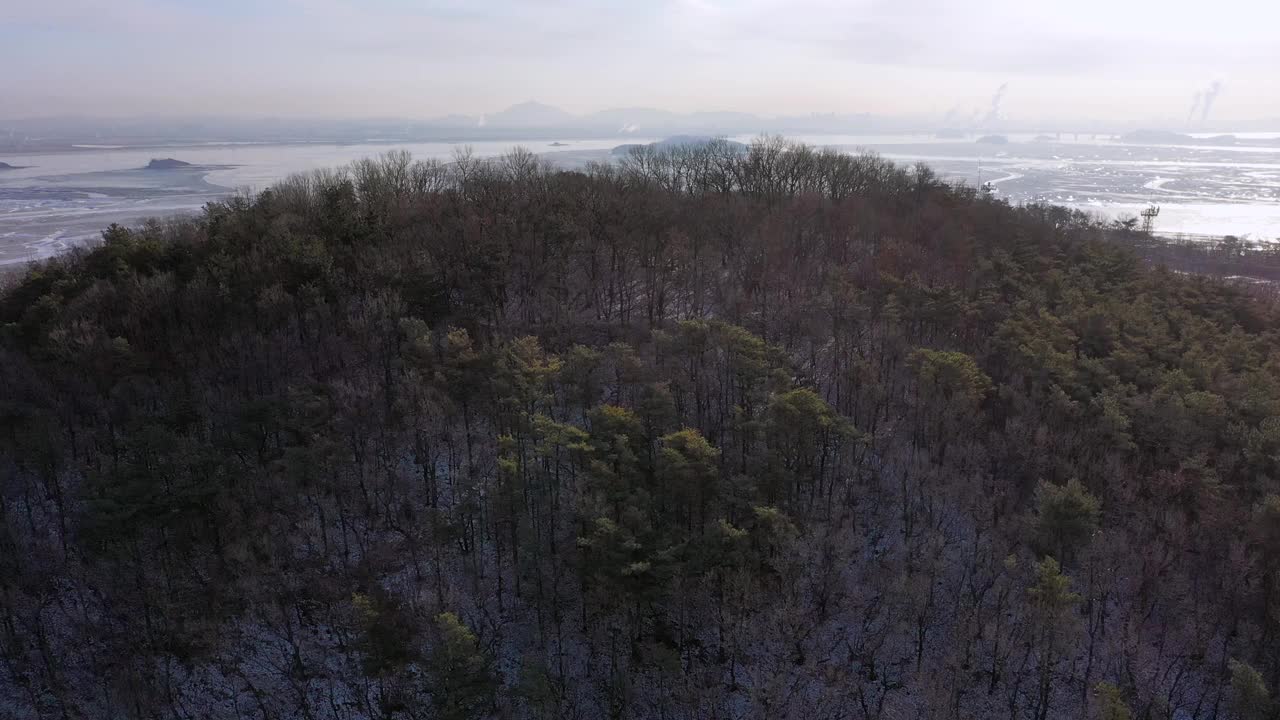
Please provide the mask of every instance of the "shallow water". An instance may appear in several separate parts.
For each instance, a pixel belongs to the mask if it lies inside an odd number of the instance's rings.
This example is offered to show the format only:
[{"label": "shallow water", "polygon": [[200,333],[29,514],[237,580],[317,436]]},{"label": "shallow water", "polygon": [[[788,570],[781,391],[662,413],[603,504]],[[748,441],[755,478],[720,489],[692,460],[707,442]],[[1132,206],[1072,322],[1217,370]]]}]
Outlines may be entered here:
[{"label": "shallow water", "polygon": [[870,150],[901,163],[925,162],[948,179],[961,179],[975,186],[990,182],[998,195],[1014,202],[1046,202],[1069,206],[1110,218],[1137,214],[1153,203],[1162,208],[1155,227],[1160,234],[1210,236],[1233,234],[1260,240],[1280,240],[1280,145],[1270,144],[1276,133],[1250,133],[1237,136],[1246,144],[1224,147],[1193,145],[1135,145],[1081,135],[1079,142],[1065,134],[1062,141],[1034,142],[1034,136],[1012,135],[1007,146],[903,137],[880,143],[877,138],[831,139],[824,143],[820,137],[801,138],[812,144],[832,146],[845,151]]}]

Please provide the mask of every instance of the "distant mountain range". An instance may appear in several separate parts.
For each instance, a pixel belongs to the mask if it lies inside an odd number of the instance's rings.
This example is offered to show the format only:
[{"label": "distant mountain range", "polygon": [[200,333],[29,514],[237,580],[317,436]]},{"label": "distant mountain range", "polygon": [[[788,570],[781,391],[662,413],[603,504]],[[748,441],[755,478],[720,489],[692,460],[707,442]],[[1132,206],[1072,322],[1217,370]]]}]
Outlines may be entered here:
[{"label": "distant mountain range", "polygon": [[614,108],[578,115],[541,102],[529,101],[483,115],[451,114],[428,119],[382,118],[352,119],[245,117],[128,118],[64,117],[0,120],[0,153],[111,147],[159,147],[192,144],[249,143],[348,143],[517,141],[539,140],[652,138],[676,135],[813,134],[867,134],[883,132],[931,132],[934,128],[926,122],[866,114],[820,114],[770,117],[738,112],[704,112],[680,113],[645,107]]},{"label": "distant mountain range", "polygon": [[646,107],[613,108],[580,115],[571,113],[557,107],[532,100],[517,104],[497,112],[480,116],[450,115],[426,121],[426,125],[437,128],[463,129],[549,129],[653,135],[690,132],[729,134],[764,132],[852,132],[897,129],[903,127],[900,121],[868,114],[837,114],[767,117],[741,112],[704,112],[682,113]]},{"label": "distant mountain range", "polygon": [[[472,120],[473,124],[485,126],[491,125],[497,127],[550,127],[572,125],[576,119],[574,115],[550,105],[531,101],[511,106],[506,109],[478,119],[462,118]],[[456,121],[460,116],[448,116],[448,121]]]},{"label": "distant mountain range", "polygon": [[[621,107],[580,114],[532,100],[482,115],[450,114],[427,119],[385,118],[184,117],[114,118],[92,117],[61,117],[0,120],[0,154],[117,147],[156,148],[195,144],[252,143],[384,143],[504,141],[517,142],[586,139],[649,139],[681,135],[712,136],[779,134],[794,136],[817,135],[866,135],[890,133],[927,133],[950,139],[1018,131],[1044,132],[1048,128],[1037,126],[1019,128],[1007,122],[939,129],[939,123],[927,117],[900,117],[862,113],[839,113],[767,116],[740,112],[676,112],[648,107]],[[1159,139],[1139,131],[1129,140],[1135,142],[1153,142]],[[1226,137],[1208,141],[1212,144],[1232,144]]]}]

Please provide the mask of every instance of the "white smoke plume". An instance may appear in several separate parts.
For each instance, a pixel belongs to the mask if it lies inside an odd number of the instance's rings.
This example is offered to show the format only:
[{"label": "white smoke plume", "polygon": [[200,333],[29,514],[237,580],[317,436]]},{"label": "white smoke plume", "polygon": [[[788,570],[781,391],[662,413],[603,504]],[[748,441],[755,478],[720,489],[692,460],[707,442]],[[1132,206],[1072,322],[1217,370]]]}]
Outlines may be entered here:
[{"label": "white smoke plume", "polygon": [[1006,82],[999,86],[999,87],[991,99],[989,109],[985,117],[984,122],[989,123],[996,121],[1000,118],[1002,103],[1009,84]]},{"label": "white smoke plume", "polygon": [[1213,105],[1222,88],[1222,82],[1215,80],[1209,86],[1203,93],[1203,97],[1201,105],[1201,124],[1206,123]]}]

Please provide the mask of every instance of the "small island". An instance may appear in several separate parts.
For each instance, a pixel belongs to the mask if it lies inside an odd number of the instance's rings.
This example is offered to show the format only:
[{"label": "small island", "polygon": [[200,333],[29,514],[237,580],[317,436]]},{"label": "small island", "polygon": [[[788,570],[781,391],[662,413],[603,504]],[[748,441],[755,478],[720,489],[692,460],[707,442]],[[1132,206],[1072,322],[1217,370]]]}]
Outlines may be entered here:
[{"label": "small island", "polygon": [[22,169],[28,166],[20,166],[12,165],[6,162],[0,161],[0,171],[7,170],[11,170]]},{"label": "small island", "polygon": [[749,148],[746,144],[718,137],[686,135],[676,135],[662,140],[646,144],[633,143],[616,146],[611,152],[614,156],[624,156],[642,148],[650,148],[657,151],[668,151],[680,148],[695,148],[715,144],[722,145],[737,154],[745,154]]},{"label": "small island", "polygon": [[565,147],[569,145],[569,143],[566,143],[557,141],[549,144],[552,147]]},{"label": "small island", "polygon": [[[1243,144],[1235,135],[1223,134],[1205,137],[1199,137],[1177,132],[1158,130],[1140,129],[1124,134],[1118,138],[1118,142],[1133,144],[1188,145],[1235,146]],[[1280,143],[1272,139],[1256,139],[1248,142],[1248,145],[1274,146]]]},{"label": "small island", "polygon": [[1150,144],[1192,144],[1196,139],[1189,135],[1175,132],[1159,130],[1139,129],[1120,136],[1119,141],[1125,143]]},{"label": "small island", "polygon": [[191,163],[178,160],[171,158],[155,159],[153,158],[144,169],[151,170],[168,170],[192,167]]},{"label": "small island", "polygon": [[986,135],[978,138],[975,142],[980,144],[1003,145],[1010,143],[1008,139],[1005,135]]}]

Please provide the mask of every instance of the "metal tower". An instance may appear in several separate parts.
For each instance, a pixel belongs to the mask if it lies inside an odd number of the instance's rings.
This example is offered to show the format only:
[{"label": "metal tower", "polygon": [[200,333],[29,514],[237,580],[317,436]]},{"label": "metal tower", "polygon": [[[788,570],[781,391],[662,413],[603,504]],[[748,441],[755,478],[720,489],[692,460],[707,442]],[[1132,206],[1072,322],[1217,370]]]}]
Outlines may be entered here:
[{"label": "metal tower", "polygon": [[1142,232],[1146,234],[1151,234],[1153,230],[1155,218],[1159,215],[1160,210],[1159,206],[1151,206],[1141,212],[1142,221]]}]

